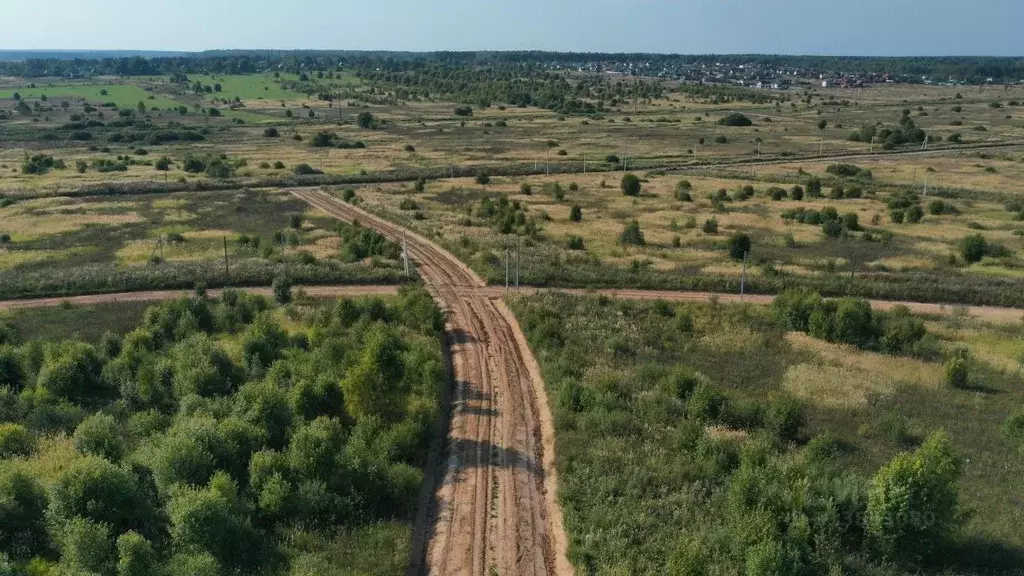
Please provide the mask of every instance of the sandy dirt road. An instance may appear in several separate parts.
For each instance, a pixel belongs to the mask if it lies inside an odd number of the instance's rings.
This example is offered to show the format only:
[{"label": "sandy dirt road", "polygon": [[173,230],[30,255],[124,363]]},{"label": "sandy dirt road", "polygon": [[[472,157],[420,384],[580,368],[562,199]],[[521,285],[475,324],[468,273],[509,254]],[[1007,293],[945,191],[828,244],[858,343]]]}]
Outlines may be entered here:
[{"label": "sandy dirt road", "polygon": [[421,507],[414,536],[410,574],[467,575],[516,575],[573,574],[566,557],[566,540],[556,496],[557,477],[553,457],[554,439],[550,413],[538,369],[519,327],[502,305],[483,291],[484,281],[449,253],[422,237],[317,190],[298,189],[291,191],[299,198],[335,217],[369,226],[400,244],[407,241],[409,257],[416,262],[429,291],[447,315],[447,328],[452,365],[453,387],[445,451],[432,481],[429,469],[425,492],[433,494]]}]

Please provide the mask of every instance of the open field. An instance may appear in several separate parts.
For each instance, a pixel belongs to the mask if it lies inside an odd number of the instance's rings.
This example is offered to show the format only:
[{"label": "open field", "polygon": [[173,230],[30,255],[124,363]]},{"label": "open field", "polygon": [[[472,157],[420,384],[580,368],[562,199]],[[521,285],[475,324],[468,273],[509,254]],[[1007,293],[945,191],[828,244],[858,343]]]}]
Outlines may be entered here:
[{"label": "open field", "polygon": [[[711,573],[731,573],[751,560],[751,546],[763,537],[789,543],[800,537],[781,520],[781,536],[768,515],[801,503],[787,500],[785,482],[781,486],[765,474],[750,498],[779,498],[765,510],[736,500],[749,478],[751,459],[763,458],[762,470],[787,470],[795,479],[807,465],[815,470],[807,480],[830,482],[846,491],[835,504],[858,520],[857,489],[897,452],[915,448],[932,429],[944,428],[967,461],[959,486],[962,506],[971,512],[954,547],[931,558],[931,568],[948,573],[1002,572],[1020,564],[1024,547],[1018,527],[1022,520],[1020,459],[1012,440],[1003,434],[1002,425],[1014,407],[1024,403],[1019,350],[1021,326],[988,325],[977,321],[928,320],[926,324],[943,352],[961,346],[992,351],[977,360],[970,390],[951,389],[943,383],[941,361],[889,356],[778,330],[767,308],[730,304],[663,305],[548,293],[509,301],[537,354],[553,406],[563,507],[570,539],[569,556],[579,571],[592,574],[664,574],[693,562],[691,545],[704,551],[699,557]],[[840,566],[854,573],[901,573],[897,567],[878,566],[854,538],[828,553],[817,538],[803,566]],[[806,407],[806,429],[781,441],[769,415],[783,392],[801,399]],[[811,517],[811,533],[828,532],[827,518]]]},{"label": "open field", "polygon": [[83,292],[123,291],[127,289],[186,288],[202,281],[211,286],[228,283],[269,285],[274,276],[287,270],[299,283],[360,283],[401,281],[401,271],[397,268],[395,247],[372,248],[350,227],[343,227],[286,194],[242,190],[231,193],[212,193],[76,198],[52,197],[15,203],[0,209],[0,228],[9,238],[0,248],[0,268],[5,272],[0,288],[5,297]]},{"label": "open field", "polygon": [[[131,527],[145,540],[122,543],[146,550],[173,574],[398,574],[407,568],[443,574],[905,574],[1003,574],[1024,564],[1018,421],[1007,418],[1024,403],[1020,313],[1009,308],[973,315],[960,304],[1024,307],[1024,199],[1017,187],[1024,165],[1024,85],[975,87],[875,83],[865,88],[823,88],[813,74],[785,90],[665,81],[616,71],[552,68],[505,53],[490,63],[303,55],[283,61],[231,56],[199,68],[132,59],[117,78],[0,78],[0,299],[226,286],[426,284],[426,290],[320,306],[304,298],[278,308],[236,290],[143,308],[85,299],[53,308],[0,312],[19,340],[0,334],[0,423],[16,455],[0,458],[0,470],[22,471],[57,501],[20,549],[1,548],[19,567],[38,555],[38,571],[113,573],[114,540]],[[896,545],[885,529],[908,521],[899,509],[886,518],[874,486],[911,461],[934,493],[908,503],[960,501],[904,540],[923,547]],[[139,489],[125,490],[148,517],[70,514],[58,485],[88,465]],[[885,307],[852,300],[807,303],[788,292],[771,307],[729,303],[741,286],[764,303],[789,288],[886,300]],[[589,288],[691,290],[669,302],[627,302],[578,293]],[[512,283],[575,291],[498,299],[507,272]],[[91,538],[108,551],[102,566],[85,567],[74,545]],[[122,430],[117,442],[83,440],[110,429]],[[404,244],[415,273],[402,270]],[[897,301],[930,302],[904,311]]]}]

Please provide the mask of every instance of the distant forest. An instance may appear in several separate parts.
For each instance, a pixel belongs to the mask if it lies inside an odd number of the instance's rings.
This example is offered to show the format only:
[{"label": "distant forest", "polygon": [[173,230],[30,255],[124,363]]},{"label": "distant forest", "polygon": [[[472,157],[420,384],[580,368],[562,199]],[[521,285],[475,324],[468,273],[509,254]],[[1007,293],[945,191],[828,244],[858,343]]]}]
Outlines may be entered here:
[{"label": "distant forest", "polygon": [[1024,80],[1024,57],[854,57],[759,55],[685,55],[634,53],[573,53],[534,51],[416,52],[228,50],[192,53],[59,51],[0,51],[0,74],[25,77],[96,75],[139,76],[184,73],[251,73],[272,69],[293,72],[345,68],[368,72],[380,69],[398,72],[432,64],[460,67],[520,68],[524,70],[553,69],[587,66],[609,67],[628,66],[634,75],[643,75],[652,70],[681,70],[688,67],[722,65],[729,67],[744,65],[777,70],[798,70],[808,75],[891,75],[905,81],[927,77],[937,80],[1008,83]]}]

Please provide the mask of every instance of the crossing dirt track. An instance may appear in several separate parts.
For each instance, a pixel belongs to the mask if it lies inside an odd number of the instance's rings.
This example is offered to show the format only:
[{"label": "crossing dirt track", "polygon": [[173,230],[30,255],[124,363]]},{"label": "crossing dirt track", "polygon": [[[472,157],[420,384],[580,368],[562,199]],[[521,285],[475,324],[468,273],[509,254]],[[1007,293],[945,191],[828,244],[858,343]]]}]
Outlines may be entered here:
[{"label": "crossing dirt track", "polygon": [[[556,498],[553,428],[539,370],[518,326],[504,305],[489,298],[481,289],[486,283],[452,255],[424,238],[317,190],[292,190],[297,197],[332,216],[371,227],[400,244],[407,241],[407,251],[436,301],[447,314],[447,328],[454,384],[444,464],[428,471],[428,490],[434,492],[428,507],[423,505],[414,535],[410,574],[467,575],[515,575],[572,574],[572,569],[566,558],[566,539]],[[438,475],[431,486],[431,471]]]}]

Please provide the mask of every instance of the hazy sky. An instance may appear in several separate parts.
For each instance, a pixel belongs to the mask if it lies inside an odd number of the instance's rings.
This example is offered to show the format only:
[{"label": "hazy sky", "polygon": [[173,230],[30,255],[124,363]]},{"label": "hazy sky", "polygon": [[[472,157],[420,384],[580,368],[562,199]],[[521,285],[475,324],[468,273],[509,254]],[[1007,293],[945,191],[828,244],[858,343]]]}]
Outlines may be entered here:
[{"label": "hazy sky", "polygon": [[227,48],[289,48],[418,50],[537,49],[576,51],[641,51],[687,53],[760,53],[870,55],[1024,55],[1024,0],[503,0],[104,0],[98,3],[80,0],[1,0],[0,5],[0,49],[125,49],[192,50]]}]

